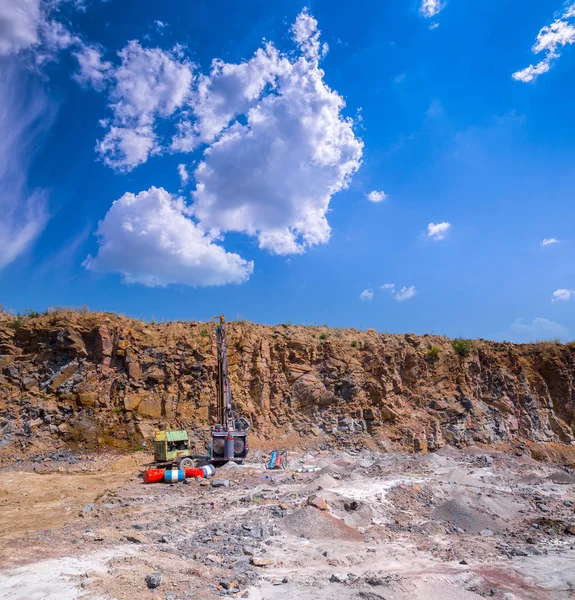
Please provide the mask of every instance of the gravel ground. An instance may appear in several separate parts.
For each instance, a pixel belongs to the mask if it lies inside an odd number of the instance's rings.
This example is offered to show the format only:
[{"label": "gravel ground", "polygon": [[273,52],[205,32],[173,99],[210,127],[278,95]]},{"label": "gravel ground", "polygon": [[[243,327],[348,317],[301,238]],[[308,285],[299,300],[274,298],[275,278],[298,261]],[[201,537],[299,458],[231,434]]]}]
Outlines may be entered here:
[{"label": "gravel ground", "polygon": [[264,456],[255,456],[246,466],[218,468],[216,483],[144,484],[138,475],[147,457],[140,452],[130,456],[49,456],[5,466],[0,501],[0,600],[114,599],[209,600],[226,596],[263,600],[293,599],[440,600],[481,598],[543,600],[575,598],[575,474],[566,467],[540,463],[527,458],[472,447],[463,451],[445,448],[436,453],[424,455],[335,450],[289,455],[292,469],[304,464],[321,466],[318,472],[266,471]]}]

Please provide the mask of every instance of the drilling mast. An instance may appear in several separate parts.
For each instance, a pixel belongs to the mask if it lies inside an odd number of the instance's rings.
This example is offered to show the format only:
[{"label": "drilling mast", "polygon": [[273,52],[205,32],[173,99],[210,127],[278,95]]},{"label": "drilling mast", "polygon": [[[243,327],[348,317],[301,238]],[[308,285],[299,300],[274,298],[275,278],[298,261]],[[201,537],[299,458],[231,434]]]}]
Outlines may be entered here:
[{"label": "drilling mast", "polygon": [[217,360],[218,367],[217,378],[217,395],[218,423],[212,428],[212,442],[210,448],[210,460],[215,463],[233,460],[237,462],[243,462],[248,452],[247,432],[250,426],[248,421],[244,418],[236,419],[234,415],[231,387],[229,382],[227,349],[226,326],[225,317],[221,315],[213,318],[220,320],[216,330]]}]

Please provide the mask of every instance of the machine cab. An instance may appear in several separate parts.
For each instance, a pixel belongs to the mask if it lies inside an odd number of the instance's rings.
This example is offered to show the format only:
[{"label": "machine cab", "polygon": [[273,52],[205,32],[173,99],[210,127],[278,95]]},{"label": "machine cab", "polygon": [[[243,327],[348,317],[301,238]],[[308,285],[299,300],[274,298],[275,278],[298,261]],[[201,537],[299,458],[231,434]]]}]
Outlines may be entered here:
[{"label": "machine cab", "polygon": [[182,457],[188,456],[190,452],[190,446],[188,433],[184,430],[174,431],[156,431],[154,443],[154,460],[157,462],[171,462]]}]

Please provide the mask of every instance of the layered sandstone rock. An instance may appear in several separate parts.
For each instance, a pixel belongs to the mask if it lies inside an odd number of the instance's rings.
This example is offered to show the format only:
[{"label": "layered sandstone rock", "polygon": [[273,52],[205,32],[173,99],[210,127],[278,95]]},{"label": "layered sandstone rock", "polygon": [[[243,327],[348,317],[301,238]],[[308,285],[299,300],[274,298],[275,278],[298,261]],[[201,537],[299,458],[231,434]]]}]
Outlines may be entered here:
[{"label": "layered sandstone rock", "polygon": [[[433,450],[447,443],[460,446],[476,443],[573,442],[575,399],[575,347],[551,343],[524,345],[478,341],[467,357],[458,356],[448,339],[435,336],[396,335],[289,325],[265,326],[233,321],[228,327],[230,377],[237,411],[252,421],[254,434],[266,438],[294,435],[335,438],[357,433],[388,439],[407,448]],[[215,327],[212,323],[180,322],[150,324],[108,314],[63,312],[18,319],[0,312],[0,446],[75,443],[87,445],[138,445],[158,427],[188,428],[204,434],[215,419]]]}]

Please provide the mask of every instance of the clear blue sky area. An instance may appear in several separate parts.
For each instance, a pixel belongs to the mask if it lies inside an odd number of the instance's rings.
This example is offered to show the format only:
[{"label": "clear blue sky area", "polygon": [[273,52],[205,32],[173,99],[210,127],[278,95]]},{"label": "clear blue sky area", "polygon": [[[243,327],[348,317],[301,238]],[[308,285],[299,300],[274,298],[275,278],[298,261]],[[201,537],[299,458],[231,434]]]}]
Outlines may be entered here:
[{"label": "clear blue sky area", "polygon": [[88,0],[84,2],[28,0],[22,13],[0,7],[0,66],[0,230],[0,304],[16,311],[83,305],[145,319],[208,319],[217,313],[262,323],[287,322],[518,341],[575,338],[575,166],[575,4],[556,1],[402,0],[227,1]]}]

